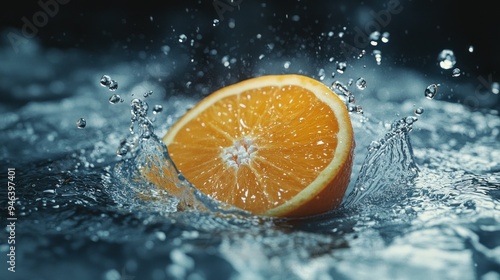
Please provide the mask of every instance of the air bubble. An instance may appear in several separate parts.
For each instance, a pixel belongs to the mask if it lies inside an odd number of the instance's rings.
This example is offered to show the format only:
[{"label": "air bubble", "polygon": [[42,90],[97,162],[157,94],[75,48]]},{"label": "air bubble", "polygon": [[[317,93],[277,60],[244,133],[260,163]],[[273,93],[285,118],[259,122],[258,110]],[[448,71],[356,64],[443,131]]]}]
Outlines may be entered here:
[{"label": "air bubble", "polygon": [[147,91],[149,92],[145,92],[144,91],[143,96],[146,98],[152,95],[153,93],[153,91]]},{"label": "air bubble", "polygon": [[431,84],[425,89],[424,94],[427,99],[433,99],[437,93],[438,85],[434,84]]},{"label": "air bubble", "polygon": [[212,25],[215,27],[219,25],[220,21],[219,19],[214,19]]},{"label": "air bubble", "polygon": [[284,68],[287,69],[290,67],[291,62],[290,61],[286,61],[284,64]]},{"label": "air bubble", "polygon": [[452,77],[459,77],[460,75],[460,69],[458,68],[454,68],[452,71]]},{"label": "air bubble", "polygon": [[347,63],[345,62],[340,62],[337,64],[337,68],[336,69],[338,73],[343,74],[345,72],[347,65]]},{"label": "air bubble", "polygon": [[83,118],[79,118],[76,123],[77,128],[81,129],[85,128],[87,123],[85,119]]},{"label": "air bubble", "polygon": [[365,79],[361,77],[356,80],[356,85],[358,89],[362,90],[366,89],[367,85],[367,83]]},{"label": "air bubble", "polygon": [[106,75],[103,75],[100,80],[100,85],[104,87],[109,87],[111,80],[110,76]]},{"label": "air bubble", "polygon": [[234,19],[230,19],[228,23],[228,27],[232,29],[235,28],[235,20]]},{"label": "air bubble", "polygon": [[451,69],[456,63],[456,59],[453,51],[449,49],[444,49],[439,53],[438,57],[439,65],[442,69]]},{"label": "air bubble", "polygon": [[114,80],[111,80],[109,84],[108,88],[110,91],[114,91],[118,89],[118,82]]},{"label": "air bubble", "polygon": [[470,45],[468,49],[469,52],[472,53],[474,52],[474,46]]},{"label": "air bubble", "polygon": [[113,94],[109,99],[109,103],[114,104],[115,104],[121,101],[122,100],[120,96],[117,94]]}]

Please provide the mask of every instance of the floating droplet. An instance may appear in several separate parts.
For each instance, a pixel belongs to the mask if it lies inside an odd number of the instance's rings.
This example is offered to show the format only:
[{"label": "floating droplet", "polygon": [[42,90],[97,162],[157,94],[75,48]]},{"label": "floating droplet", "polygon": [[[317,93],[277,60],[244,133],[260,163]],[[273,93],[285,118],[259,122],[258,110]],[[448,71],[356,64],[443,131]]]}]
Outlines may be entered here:
[{"label": "floating droplet", "polygon": [[377,65],[380,65],[381,63],[382,58],[382,54],[380,50],[373,50],[373,52],[372,53],[375,58]]},{"label": "floating droplet", "polygon": [[86,127],[86,120],[83,118],[79,118],[76,123],[77,128],[82,129]]},{"label": "floating droplet", "polygon": [[372,141],[369,146],[369,148],[368,146],[369,151],[377,150],[383,145],[380,142],[376,141]]},{"label": "floating droplet", "polygon": [[500,92],[500,84],[497,82],[493,82],[491,85],[491,90],[493,94],[499,94]]},{"label": "floating droplet", "polygon": [[372,46],[376,46],[378,43],[378,41],[380,38],[381,33],[379,31],[376,31],[372,32],[369,36],[370,43]]},{"label": "floating droplet", "polygon": [[442,69],[451,69],[456,63],[456,59],[453,51],[449,49],[444,49],[439,53],[438,58],[439,64]]},{"label": "floating droplet", "polygon": [[326,73],[324,69],[322,67],[319,71],[318,76],[319,74],[319,78],[320,80],[324,80],[324,79],[326,75]]},{"label": "floating droplet", "polygon": [[366,53],[366,52],[363,48],[358,54],[356,58],[359,59],[363,58]]},{"label": "floating droplet", "polygon": [[162,105],[155,105],[153,108],[153,114],[157,114],[161,112],[162,112],[163,108]]},{"label": "floating droplet", "polygon": [[389,41],[390,34],[389,32],[385,32],[382,34],[381,41],[384,43],[388,43]]},{"label": "floating droplet", "polygon": [[356,80],[356,85],[358,88],[358,89],[362,90],[366,89],[367,85],[366,80],[363,78],[361,77]]},{"label": "floating droplet", "polygon": [[178,41],[181,43],[183,43],[187,41],[187,36],[185,34],[181,34],[179,37]]},{"label": "floating droplet", "polygon": [[358,105],[356,105],[355,108],[356,113],[361,114],[363,114],[363,110],[362,106]]},{"label": "floating droplet", "polygon": [[421,107],[417,108],[416,108],[414,112],[416,114],[414,115],[420,116],[424,111],[425,110]]},{"label": "floating droplet", "polygon": [[458,68],[454,68],[452,71],[452,77],[456,77],[460,76],[460,69]]},{"label": "floating droplet", "polygon": [[337,69],[336,67],[337,72],[343,74],[345,72],[347,65],[347,63],[345,62],[339,62],[337,65]]},{"label": "floating droplet", "polygon": [[161,51],[166,55],[168,55],[169,51],[170,51],[170,47],[168,45],[164,45],[161,47]]},{"label": "floating droplet", "polygon": [[111,80],[109,84],[108,88],[110,91],[114,91],[117,90],[118,86],[118,82],[114,80]]},{"label": "floating droplet", "polygon": [[418,118],[414,116],[409,116],[405,118],[405,123],[409,125],[411,125],[418,120]]},{"label": "floating droplet", "polygon": [[214,19],[212,24],[214,27],[219,25],[220,21],[219,19]]},{"label": "floating droplet", "polygon": [[434,84],[431,84],[425,89],[424,94],[427,99],[433,99],[437,93],[438,85]]},{"label": "floating droplet", "polygon": [[109,102],[112,104],[115,104],[121,101],[122,100],[120,96],[118,94],[114,94],[109,98]]},{"label": "floating droplet", "polygon": [[110,76],[106,75],[103,75],[100,80],[100,85],[104,87],[109,87],[111,80]]}]

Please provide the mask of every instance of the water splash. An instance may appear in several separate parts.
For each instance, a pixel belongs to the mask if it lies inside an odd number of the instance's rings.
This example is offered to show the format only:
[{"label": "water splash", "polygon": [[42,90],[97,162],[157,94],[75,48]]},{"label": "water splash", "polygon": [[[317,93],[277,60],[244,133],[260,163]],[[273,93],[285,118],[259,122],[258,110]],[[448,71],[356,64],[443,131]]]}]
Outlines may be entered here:
[{"label": "water splash", "polygon": [[357,206],[360,203],[368,203],[374,205],[383,201],[388,201],[398,197],[403,197],[402,193],[411,184],[418,174],[418,168],[414,161],[413,152],[409,137],[413,124],[418,119],[415,117],[408,117],[394,121],[390,130],[381,140],[372,142],[366,157],[356,180],[353,191],[346,196],[342,206],[347,207]]}]

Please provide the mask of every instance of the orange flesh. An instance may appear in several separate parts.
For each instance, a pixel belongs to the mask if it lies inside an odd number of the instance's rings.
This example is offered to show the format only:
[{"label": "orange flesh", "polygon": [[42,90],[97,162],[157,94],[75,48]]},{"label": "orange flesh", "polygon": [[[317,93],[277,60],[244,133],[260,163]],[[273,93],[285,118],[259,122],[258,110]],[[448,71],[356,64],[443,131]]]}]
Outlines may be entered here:
[{"label": "orange flesh", "polygon": [[[319,99],[315,94],[300,86],[267,86],[223,97],[189,121],[177,132],[173,141],[167,144],[170,156],[181,173],[202,192],[218,200],[228,203],[256,214],[261,214],[290,200],[312,183],[332,160],[338,144],[337,135],[339,128],[338,120],[330,107]],[[348,182],[351,169],[352,149],[346,157],[348,163],[340,176],[335,177],[338,172],[332,175],[332,182],[320,193],[336,191],[342,197]],[[333,201],[326,199],[324,208],[331,208],[340,203],[339,199]],[[314,199],[321,200],[328,197],[324,194],[318,194]],[[300,211],[308,212],[307,208]]]}]

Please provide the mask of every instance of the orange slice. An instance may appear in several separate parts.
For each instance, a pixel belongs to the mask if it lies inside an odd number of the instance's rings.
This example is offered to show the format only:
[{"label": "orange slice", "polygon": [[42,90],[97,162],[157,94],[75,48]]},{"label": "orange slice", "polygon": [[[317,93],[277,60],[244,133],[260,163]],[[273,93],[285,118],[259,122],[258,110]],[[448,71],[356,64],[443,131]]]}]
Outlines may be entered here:
[{"label": "orange slice", "polygon": [[170,128],[163,139],[168,148],[169,154],[179,171],[201,192],[215,199],[258,215],[292,217],[310,216],[326,212],[339,206],[350,180],[355,142],[349,114],[344,102],[329,88],[320,82],[308,77],[299,75],[270,75],[250,79],[225,87],[211,94],[191,109]]}]

